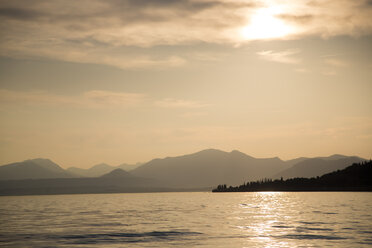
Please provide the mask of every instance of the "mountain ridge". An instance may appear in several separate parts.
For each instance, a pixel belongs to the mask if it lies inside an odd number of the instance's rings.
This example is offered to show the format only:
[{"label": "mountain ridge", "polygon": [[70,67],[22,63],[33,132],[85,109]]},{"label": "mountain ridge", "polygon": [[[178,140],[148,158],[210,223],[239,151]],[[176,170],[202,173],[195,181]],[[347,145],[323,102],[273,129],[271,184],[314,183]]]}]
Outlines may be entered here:
[{"label": "mountain ridge", "polygon": [[132,177],[134,176],[124,170],[119,168],[117,168],[110,172],[99,177],[102,178],[127,178]]},{"label": "mountain ridge", "polygon": [[[232,182],[243,180],[242,174],[252,174],[252,178],[262,176],[269,170],[273,170],[278,172],[281,170],[280,165],[284,166],[284,162],[277,158],[269,158],[257,159],[236,150],[231,152],[227,152],[215,149],[207,149],[195,153],[174,157],[168,157],[161,159],[154,159],[146,163],[131,172],[135,175],[145,177],[150,177],[167,182],[171,185],[176,185],[180,187],[205,187],[211,185],[219,180],[226,179]],[[260,166],[260,172],[251,171],[254,166]]]},{"label": "mountain ridge", "polygon": [[51,178],[62,178],[75,177],[74,175],[66,171],[58,165],[50,160],[41,158],[34,159],[29,159],[21,162],[17,162],[0,166],[0,180],[7,180],[28,179]]},{"label": "mountain ridge", "polygon": [[133,164],[134,165],[124,163],[117,166],[113,166],[105,163],[101,163],[93,166],[89,168],[83,169],[85,168],[71,167],[67,168],[66,170],[78,176],[85,177],[98,177],[108,173],[114,170],[119,168],[125,170],[125,171],[129,171],[134,169],[141,165],[141,163]]},{"label": "mountain ridge", "polygon": [[[240,184],[247,180],[256,180],[264,178],[276,178],[293,176],[297,177],[306,176],[318,176],[330,171],[343,168],[352,163],[359,162],[365,160],[355,156],[351,157],[338,154],[334,154],[328,157],[307,158],[303,157],[285,161],[277,157],[265,158],[256,158],[239,151],[235,150],[228,152],[216,149],[206,149],[194,153],[171,157],[159,158],[154,159],[137,167],[126,174],[129,178],[129,175],[142,178],[151,178],[155,180],[163,182],[170,187],[179,188],[212,187],[220,183],[235,184]],[[70,168],[64,169],[50,160],[38,158],[1,166],[0,167],[0,180],[34,179],[43,178],[60,178],[89,177],[91,178],[100,177],[113,171],[121,167],[122,168],[131,165],[124,164],[117,166],[113,166],[103,163],[95,165],[88,169],[75,168],[75,172]]]}]

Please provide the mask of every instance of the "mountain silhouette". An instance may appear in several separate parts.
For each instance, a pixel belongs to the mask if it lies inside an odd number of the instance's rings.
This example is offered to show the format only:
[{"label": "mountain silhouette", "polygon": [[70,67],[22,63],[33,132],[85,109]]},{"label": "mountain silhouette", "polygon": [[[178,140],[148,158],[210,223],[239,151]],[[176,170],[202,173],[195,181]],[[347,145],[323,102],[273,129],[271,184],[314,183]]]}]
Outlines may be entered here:
[{"label": "mountain silhouette", "polygon": [[286,163],[278,158],[266,158],[264,159],[254,158],[238,151],[226,152],[214,149],[208,149],[196,153],[175,157],[169,157],[162,159],[155,159],[137,168],[130,173],[140,177],[153,178],[168,183],[169,186],[176,187],[184,187],[188,188],[197,187],[210,187],[217,184],[222,181],[232,184],[238,184],[244,182],[248,177],[251,181],[265,176],[274,174],[287,168]]},{"label": "mountain silhouette", "polygon": [[30,179],[53,178],[63,178],[76,177],[71,173],[66,171],[60,167],[60,166],[48,159],[37,158],[37,159],[26,160],[22,162],[13,163],[1,166],[0,167],[0,180],[9,180]]},{"label": "mountain silhouette", "polygon": [[134,176],[124,170],[119,168],[118,169],[114,169],[114,170],[108,173],[101,176],[101,178],[118,178],[122,179],[132,177]]},{"label": "mountain silhouette", "polygon": [[[152,160],[129,172],[119,168],[129,165],[113,166],[102,163],[94,166],[90,169],[70,168],[66,171],[58,165],[47,159],[36,159],[0,166],[0,180],[10,180],[60,178],[70,178],[75,180],[48,180],[49,186],[44,182],[32,182],[28,181],[18,182],[24,188],[28,188],[27,184],[37,185],[41,187],[50,187],[58,188],[65,192],[67,187],[72,186],[71,192],[101,192],[100,187],[104,188],[104,192],[108,192],[109,188],[121,191],[132,190],[136,187],[152,191],[155,187],[166,188],[174,190],[181,189],[211,188],[221,183],[232,185],[238,185],[248,181],[252,181],[266,178],[315,177],[338,169],[342,169],[349,165],[364,160],[357,157],[349,157],[341,155],[333,155],[328,157],[308,158],[300,158],[284,161],[277,157],[271,158],[255,158],[236,150],[229,152],[213,149],[208,149],[191,154]],[[79,180],[73,179],[79,176]],[[15,188],[18,184],[12,184]],[[81,186],[81,191],[77,188]]]},{"label": "mountain silhouette", "polygon": [[305,178],[318,176],[337,170],[343,169],[351,164],[361,162],[366,160],[358,157],[349,157],[341,155],[333,155],[328,157],[324,157],[312,158],[306,159],[295,164],[291,167],[276,174],[271,178],[284,178],[284,179],[296,177],[305,177]]},{"label": "mountain silhouette", "polygon": [[122,169],[126,171],[130,171],[136,168],[141,165],[140,163],[134,164],[133,165],[124,163],[119,165],[120,166],[112,166],[105,163],[101,163],[93,166],[90,168],[86,169],[74,167],[71,167],[67,168],[67,171],[78,176],[85,177],[99,177],[112,171],[116,169]]},{"label": "mountain silhouette", "polygon": [[130,164],[124,163],[119,165],[115,168],[119,168],[122,169],[126,171],[131,171],[137,168],[143,164],[143,163]]},{"label": "mountain silhouette", "polygon": [[66,170],[74,174],[78,175],[82,177],[98,177],[110,172],[116,168],[116,167],[103,163],[95,165],[94,166],[88,169],[79,168],[75,167],[70,167]]}]

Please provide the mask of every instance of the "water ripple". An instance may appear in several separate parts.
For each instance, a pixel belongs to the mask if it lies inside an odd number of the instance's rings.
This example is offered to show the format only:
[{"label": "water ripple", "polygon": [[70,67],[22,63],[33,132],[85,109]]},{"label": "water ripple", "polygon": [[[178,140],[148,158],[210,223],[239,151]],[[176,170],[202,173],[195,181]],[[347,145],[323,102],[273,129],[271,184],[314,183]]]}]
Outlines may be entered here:
[{"label": "water ripple", "polygon": [[315,240],[319,239],[324,240],[340,240],[347,239],[347,238],[335,236],[318,235],[306,234],[286,234],[288,235],[274,236],[276,238],[296,239],[303,240]]},{"label": "water ripple", "polygon": [[370,212],[372,205],[372,194],[356,192],[328,192],[236,193],[216,194],[202,192],[196,193],[113,194],[6,197],[0,197],[0,247],[14,248],[23,247],[37,248],[42,247],[94,248],[99,247],[111,248],[124,247],[154,247],[159,248],[178,247],[202,247],[211,248],[240,247],[334,247],[342,248],[357,247],[372,247],[371,230],[372,216]]}]

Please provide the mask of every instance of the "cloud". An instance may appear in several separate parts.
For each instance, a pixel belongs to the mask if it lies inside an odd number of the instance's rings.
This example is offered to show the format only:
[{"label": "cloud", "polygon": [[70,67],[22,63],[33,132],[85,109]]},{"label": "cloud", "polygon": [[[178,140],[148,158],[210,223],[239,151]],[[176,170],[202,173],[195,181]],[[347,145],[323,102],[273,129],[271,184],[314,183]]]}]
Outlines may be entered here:
[{"label": "cloud", "polygon": [[[347,0],[312,1],[303,0],[297,1],[281,0],[257,1],[229,0],[110,0],[55,1],[32,0],[0,1],[0,56],[23,58],[53,59],[81,63],[103,64],[123,69],[177,67],[187,63],[186,59],[170,49],[161,53],[153,51],[159,46],[190,46],[203,43],[236,46],[248,42],[254,37],[258,39],[270,37],[274,39],[299,39],[309,36],[331,37],[340,35],[357,36],[372,34],[372,24],[370,20],[372,9],[370,1],[360,0],[353,1]],[[256,20],[255,24],[258,30],[266,35],[242,35],[242,31],[249,27],[251,20]],[[284,36],[271,34],[270,25],[261,22],[267,21],[290,32],[278,32]],[[136,48],[129,52],[121,50],[121,48]],[[262,31],[262,26],[269,30]],[[260,13],[266,16],[258,17]]]},{"label": "cloud", "polygon": [[157,45],[168,45],[193,42],[209,42],[218,43],[234,39],[225,32],[246,21],[244,15],[230,12],[234,11],[238,12],[252,7],[252,3],[246,3],[239,1],[203,1],[181,0],[174,1],[158,0],[149,1],[139,0],[111,0],[103,1],[94,0],[77,2],[55,1],[46,5],[43,1],[33,1],[33,4],[28,4],[24,1],[9,2],[0,4],[0,18],[7,25],[4,25],[7,35],[17,36],[22,34],[16,33],[20,30],[33,30],[33,36],[23,33],[23,38],[40,40],[44,37],[54,37],[62,41],[73,39],[81,41],[87,38],[112,46],[136,46],[147,47]]},{"label": "cloud", "polygon": [[311,23],[314,20],[315,16],[308,14],[299,15],[295,15],[287,13],[286,14],[282,14],[278,15],[279,18],[285,20],[283,21],[291,22],[302,25],[306,25]]},{"label": "cloud", "polygon": [[349,63],[343,60],[331,58],[329,59],[325,59],[324,62],[328,65],[330,65],[336,67],[348,67],[349,65]]},{"label": "cloud", "polygon": [[11,104],[14,105],[27,105],[31,104],[42,105],[56,105],[77,104],[73,97],[67,97],[55,94],[50,93],[45,91],[14,91],[10,90],[0,89],[0,101],[1,105]]},{"label": "cloud", "polygon": [[337,68],[345,68],[350,66],[350,63],[344,60],[335,58],[338,55],[329,55],[327,56],[322,56],[326,58],[325,60],[324,58],[324,63],[330,67],[324,69],[322,73],[323,75],[328,76],[334,76],[338,74],[338,72]]},{"label": "cloud", "polygon": [[61,42],[52,39],[38,42],[41,44],[35,47],[32,42],[26,41],[18,43],[9,43],[6,50],[0,49],[0,56],[11,57],[19,59],[27,59],[31,58],[59,60],[68,62],[105,65],[115,67],[121,69],[137,69],[148,68],[153,70],[167,68],[179,67],[187,63],[186,59],[182,57],[173,55],[167,56],[156,55],[156,56],[139,53],[132,53],[128,54],[115,48],[101,48],[89,43],[76,44],[72,44],[68,42]]},{"label": "cloud", "polygon": [[[139,69],[144,68],[159,69],[173,67],[178,67],[183,65],[188,62],[184,58],[177,56],[173,56],[161,58],[152,58],[148,56],[142,56],[127,58],[123,57],[111,57],[102,55],[101,63],[103,64],[112,66],[123,69]],[[87,61],[91,61],[94,63],[99,63],[99,60],[94,58],[90,59],[89,60],[89,56]],[[75,62],[79,62],[78,58]]]},{"label": "cloud", "polygon": [[344,35],[355,37],[371,34],[372,30],[372,25],[370,21],[368,21],[369,17],[372,13],[372,7],[367,1],[363,0],[350,1],[346,0],[341,0],[315,1],[297,1],[293,4],[289,4],[289,1],[282,5],[287,6],[286,11],[278,15],[279,18],[296,28],[296,32],[294,33],[292,38],[299,38],[305,36],[319,36],[325,38]]},{"label": "cloud", "polygon": [[18,20],[22,20],[26,21],[33,20],[42,16],[43,16],[43,13],[39,11],[35,10],[22,8],[10,7],[2,7],[4,8],[0,8],[0,17],[5,18],[13,19]]},{"label": "cloud", "polygon": [[122,106],[131,106],[136,105],[144,101],[145,97],[143,94],[131,93],[116,92],[97,90],[93,90],[84,93],[82,97],[98,105]]},{"label": "cloud", "polygon": [[97,90],[88,91],[78,95],[59,95],[44,91],[31,91],[27,92],[23,91],[16,91],[0,89],[0,104],[4,106],[13,105],[29,105],[52,106],[61,106],[87,108],[109,108],[113,107],[126,108],[136,106],[140,104],[146,100],[146,95],[137,93],[117,92]]},{"label": "cloud", "polygon": [[334,76],[338,74],[333,70],[324,70],[322,73],[323,75],[328,76]]},{"label": "cloud", "polygon": [[[184,20],[193,17],[197,17],[199,13],[220,10],[222,15],[228,12],[223,9],[227,10],[256,7],[256,3],[252,1],[248,3],[244,1],[234,0],[225,1],[223,0],[176,0],[178,1],[170,0],[97,0],[82,1],[71,3],[64,1],[56,0],[48,4],[40,0],[32,1],[32,5],[25,5],[31,1],[21,1],[4,2],[0,8],[0,16],[18,20],[37,21],[41,19],[55,23],[60,22],[64,22],[68,23],[77,21],[81,22],[94,21],[98,19],[107,23],[115,19],[118,23],[127,25],[139,23],[168,22],[175,19]],[[90,8],[74,9],[75,6],[83,7],[89,5]]]},{"label": "cloud", "polygon": [[220,52],[208,52],[202,51],[204,52],[196,52],[188,53],[188,56],[190,60],[205,62],[211,62],[220,61],[224,59],[229,54]]},{"label": "cloud", "polygon": [[179,116],[186,119],[200,118],[199,117],[205,116],[209,113],[205,112],[185,112],[187,113],[183,113]]},{"label": "cloud", "polygon": [[296,68],[295,71],[299,73],[309,73],[310,72],[309,69],[305,68]]},{"label": "cloud", "polygon": [[[144,104],[148,106],[152,106],[164,108],[177,109],[198,109],[210,106],[210,104],[203,103],[196,101],[186,100],[171,98],[166,98],[158,100],[152,99],[145,94],[137,93],[99,90],[92,90],[83,92],[77,95],[60,95],[45,91],[17,91],[2,89],[0,89],[0,107],[17,106],[21,105],[24,106],[43,106],[54,107],[58,106],[78,108],[92,108],[96,109],[115,108],[132,108],[140,106]],[[189,114],[190,116],[197,114],[194,112]],[[188,115],[188,112],[183,114]]]},{"label": "cloud", "polygon": [[262,51],[257,53],[261,58],[266,60],[276,62],[290,64],[298,64],[302,61],[299,59],[291,56],[300,53],[300,50],[294,49],[291,50],[287,50],[279,52],[274,52],[270,50],[266,51]]},{"label": "cloud", "polygon": [[122,69],[158,69],[182,66],[188,62],[185,58],[171,51],[159,52],[147,49],[154,46],[165,45],[170,46],[197,42],[224,43],[232,39],[228,30],[235,28],[236,23],[244,22],[242,16],[231,14],[230,10],[237,10],[251,7],[253,5],[237,1],[199,1],[181,0],[175,1],[157,0],[151,1],[135,0],[81,1],[77,2],[55,1],[47,3],[43,1],[33,0],[31,4],[22,1],[0,2],[0,56],[16,58],[30,58],[60,60],[69,62],[99,64],[111,66]]},{"label": "cloud", "polygon": [[201,108],[206,107],[211,105],[203,103],[202,103],[195,101],[184,100],[171,98],[166,98],[155,102],[155,105],[160,107],[169,108]]}]

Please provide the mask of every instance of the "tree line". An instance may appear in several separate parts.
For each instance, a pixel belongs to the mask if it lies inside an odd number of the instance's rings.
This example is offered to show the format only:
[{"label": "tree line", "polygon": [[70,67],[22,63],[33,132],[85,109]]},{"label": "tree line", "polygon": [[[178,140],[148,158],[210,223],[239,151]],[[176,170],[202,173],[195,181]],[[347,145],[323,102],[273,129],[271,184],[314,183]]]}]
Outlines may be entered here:
[{"label": "tree line", "polygon": [[360,163],[356,163],[342,170],[338,170],[319,177],[307,178],[291,178],[286,180],[280,179],[274,179],[266,178],[251,182],[247,182],[235,187],[224,184],[218,185],[212,192],[243,192],[266,191],[372,191],[372,160],[371,160]]}]

